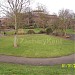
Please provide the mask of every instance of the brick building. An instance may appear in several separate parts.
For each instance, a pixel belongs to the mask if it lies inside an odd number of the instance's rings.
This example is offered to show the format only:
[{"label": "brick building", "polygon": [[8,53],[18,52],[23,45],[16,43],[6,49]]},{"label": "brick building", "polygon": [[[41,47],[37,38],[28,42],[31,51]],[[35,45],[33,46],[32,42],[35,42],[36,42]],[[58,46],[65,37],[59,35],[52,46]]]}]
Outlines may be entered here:
[{"label": "brick building", "polygon": [[[20,28],[22,25],[30,25],[30,26],[35,26],[36,25],[37,27],[46,27],[46,26],[49,26],[52,25],[53,22],[56,21],[58,18],[57,15],[49,15],[49,14],[43,12],[44,11],[36,10],[31,12],[30,14],[29,13],[26,13],[25,14],[23,13],[23,14],[20,14],[20,17],[18,18],[18,21],[19,22],[18,25],[20,25]],[[12,24],[14,25],[14,23],[13,22],[14,22],[14,20],[13,21],[8,18],[0,18],[1,21],[1,23],[3,26],[8,26],[10,24],[10,27]],[[13,23],[11,24],[11,23]],[[10,22],[11,21],[11,22]]]}]

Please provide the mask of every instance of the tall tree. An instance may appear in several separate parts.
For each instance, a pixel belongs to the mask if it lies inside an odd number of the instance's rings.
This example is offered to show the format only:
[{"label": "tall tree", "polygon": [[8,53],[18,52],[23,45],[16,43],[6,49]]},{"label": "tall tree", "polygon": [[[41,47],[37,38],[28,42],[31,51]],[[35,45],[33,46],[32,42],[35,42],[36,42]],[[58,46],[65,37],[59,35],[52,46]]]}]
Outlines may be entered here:
[{"label": "tall tree", "polygon": [[39,16],[40,16],[42,28],[43,26],[44,30],[47,25],[47,23],[49,19],[49,15],[47,9],[44,5],[40,4],[39,3],[37,7]]},{"label": "tall tree", "polygon": [[14,43],[14,47],[15,47],[19,46],[17,44],[17,38],[18,24],[18,20],[17,22],[18,18],[18,14],[22,12],[26,9],[29,4],[29,0],[7,0],[7,6],[3,5],[0,6],[3,11],[9,14],[12,13],[13,13],[15,23],[14,27],[15,25],[15,32]]},{"label": "tall tree", "polygon": [[66,35],[66,31],[68,27],[68,24],[72,18],[71,11],[68,9],[63,9],[59,11],[59,18],[61,22],[61,29],[62,27],[65,31],[65,37]]},{"label": "tall tree", "polygon": [[75,13],[73,11],[72,15],[72,19],[71,23],[72,25],[71,26],[74,32],[75,32]]}]

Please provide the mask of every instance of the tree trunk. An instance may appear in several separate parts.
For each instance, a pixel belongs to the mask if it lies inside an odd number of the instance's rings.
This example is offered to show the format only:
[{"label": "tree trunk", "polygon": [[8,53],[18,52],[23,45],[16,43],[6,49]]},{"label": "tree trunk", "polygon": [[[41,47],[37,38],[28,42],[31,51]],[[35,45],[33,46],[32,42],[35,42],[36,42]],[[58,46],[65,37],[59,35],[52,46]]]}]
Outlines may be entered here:
[{"label": "tree trunk", "polygon": [[15,13],[15,31],[14,42],[14,47],[15,47],[19,46],[17,44],[17,17]]},{"label": "tree trunk", "polygon": [[75,25],[74,23],[73,31],[75,32]]},{"label": "tree trunk", "polygon": [[65,25],[65,37],[67,37],[67,32],[66,34],[67,29],[67,25]]},{"label": "tree trunk", "polygon": [[14,47],[17,47],[17,35],[15,35],[14,38]]}]

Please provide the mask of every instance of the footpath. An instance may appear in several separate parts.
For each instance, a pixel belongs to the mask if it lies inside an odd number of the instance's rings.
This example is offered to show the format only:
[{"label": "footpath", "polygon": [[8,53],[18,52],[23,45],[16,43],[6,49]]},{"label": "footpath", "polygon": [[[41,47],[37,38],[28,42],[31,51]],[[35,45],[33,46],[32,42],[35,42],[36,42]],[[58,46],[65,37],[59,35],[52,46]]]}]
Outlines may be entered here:
[{"label": "footpath", "polygon": [[22,57],[10,56],[4,55],[0,55],[0,62],[8,63],[19,64],[31,65],[35,65],[39,66],[42,65],[40,66],[44,65],[43,66],[47,65],[45,66],[50,65],[63,64],[75,64],[75,54],[72,54],[72,55],[60,57],[52,58],[28,58]]}]

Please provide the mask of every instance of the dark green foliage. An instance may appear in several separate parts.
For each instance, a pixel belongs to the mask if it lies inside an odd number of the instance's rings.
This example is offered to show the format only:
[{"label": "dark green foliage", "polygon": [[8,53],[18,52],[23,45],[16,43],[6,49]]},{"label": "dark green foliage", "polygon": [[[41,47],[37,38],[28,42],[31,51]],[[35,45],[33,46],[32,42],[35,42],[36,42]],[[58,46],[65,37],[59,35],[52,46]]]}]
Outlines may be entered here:
[{"label": "dark green foliage", "polygon": [[35,34],[34,30],[28,30],[27,34]]},{"label": "dark green foliage", "polygon": [[6,35],[6,32],[4,30],[4,35]]},{"label": "dark green foliage", "polygon": [[39,34],[43,34],[47,32],[44,30],[40,30]]},{"label": "dark green foliage", "polygon": [[38,25],[36,24],[34,24],[34,28],[38,28]]},{"label": "dark green foliage", "polygon": [[48,35],[52,33],[54,31],[50,28],[48,28],[47,27],[46,32]]}]

